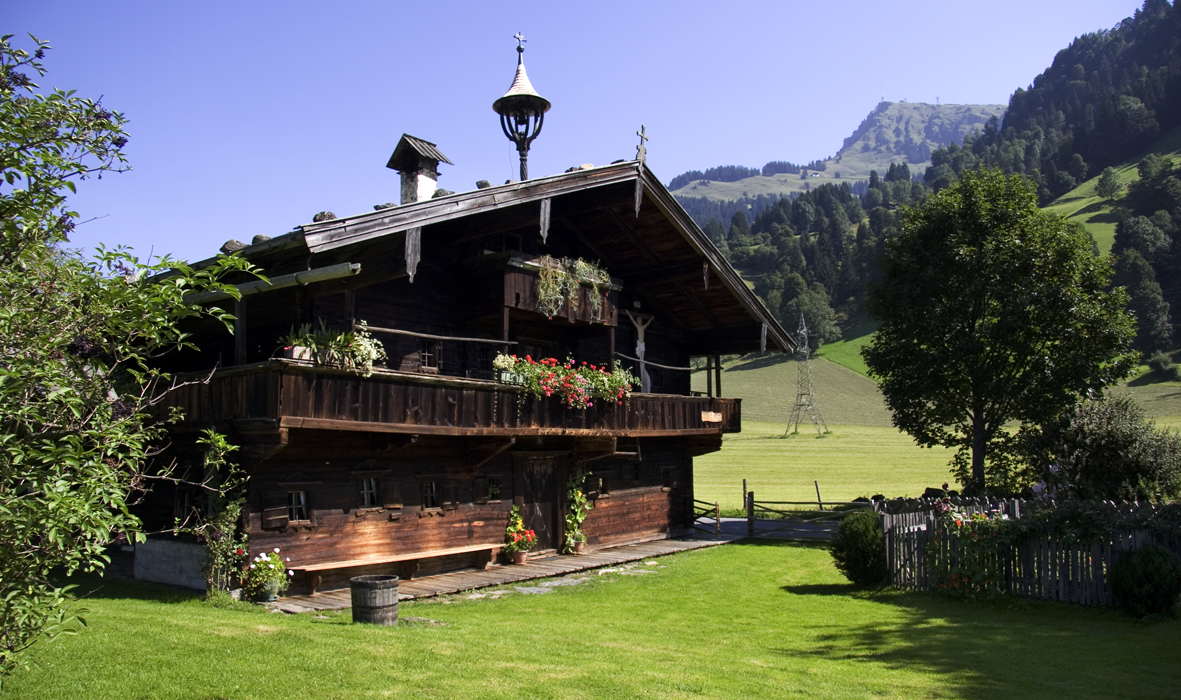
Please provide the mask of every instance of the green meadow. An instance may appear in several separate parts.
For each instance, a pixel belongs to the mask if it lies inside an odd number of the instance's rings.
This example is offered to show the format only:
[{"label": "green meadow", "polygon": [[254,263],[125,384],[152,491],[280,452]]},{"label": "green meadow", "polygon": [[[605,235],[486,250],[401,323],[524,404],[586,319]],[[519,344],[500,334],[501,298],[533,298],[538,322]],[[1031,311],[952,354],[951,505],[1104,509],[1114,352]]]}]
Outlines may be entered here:
[{"label": "green meadow", "polygon": [[82,578],[91,626],[81,634],[36,647],[37,670],[19,672],[5,682],[4,695],[14,700],[134,700],[446,698],[967,698],[1173,698],[1181,684],[1181,621],[1139,623],[1114,611],[1036,601],[968,602],[924,594],[855,591],[835,570],[825,548],[757,540],[680,554],[621,571],[579,575],[588,582],[529,596],[509,586],[505,595],[470,599],[467,594],[400,605],[401,617],[420,619],[394,628],[351,624],[347,613],[284,615],[249,607],[216,608],[189,594],[148,585]]}]

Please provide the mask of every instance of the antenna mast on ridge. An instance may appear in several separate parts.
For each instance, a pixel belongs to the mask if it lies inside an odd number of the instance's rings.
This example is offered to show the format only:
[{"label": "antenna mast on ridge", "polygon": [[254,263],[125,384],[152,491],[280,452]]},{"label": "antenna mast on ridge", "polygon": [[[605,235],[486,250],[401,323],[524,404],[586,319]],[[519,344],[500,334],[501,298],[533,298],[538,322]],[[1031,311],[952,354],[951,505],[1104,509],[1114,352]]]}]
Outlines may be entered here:
[{"label": "antenna mast on ridge", "polygon": [[816,428],[819,438],[828,430],[815,399],[810,370],[810,351],[808,343],[808,334],[803,314],[801,314],[800,325],[797,335],[797,356],[798,380],[797,397],[788,421],[784,435],[799,432],[799,425],[806,411]]}]

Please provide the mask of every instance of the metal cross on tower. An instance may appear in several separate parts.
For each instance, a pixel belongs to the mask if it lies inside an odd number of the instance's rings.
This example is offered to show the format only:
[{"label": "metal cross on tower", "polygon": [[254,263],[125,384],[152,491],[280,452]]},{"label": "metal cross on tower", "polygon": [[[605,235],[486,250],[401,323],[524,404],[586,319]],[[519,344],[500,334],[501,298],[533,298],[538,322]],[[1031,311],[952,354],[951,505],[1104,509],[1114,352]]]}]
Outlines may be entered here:
[{"label": "metal cross on tower", "polygon": [[808,334],[804,318],[801,313],[800,327],[796,337],[797,343],[797,353],[798,381],[797,396],[785,430],[785,436],[790,433],[798,433],[799,425],[806,411],[817,430],[819,438],[828,429],[815,399],[810,370],[810,352],[808,342]]}]

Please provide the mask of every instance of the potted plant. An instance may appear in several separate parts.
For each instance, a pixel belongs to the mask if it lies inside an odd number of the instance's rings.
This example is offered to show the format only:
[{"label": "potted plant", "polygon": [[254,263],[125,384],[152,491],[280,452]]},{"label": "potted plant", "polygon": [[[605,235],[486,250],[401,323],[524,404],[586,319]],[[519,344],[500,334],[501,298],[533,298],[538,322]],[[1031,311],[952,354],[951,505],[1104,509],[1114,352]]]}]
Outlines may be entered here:
[{"label": "potted plant", "polygon": [[586,409],[594,406],[595,401],[614,402],[619,405],[629,398],[632,386],[636,380],[630,372],[614,363],[610,369],[585,362],[579,364],[569,357],[563,363],[554,358],[543,358],[535,361],[529,354],[522,359],[512,355],[499,354],[494,360],[493,367],[501,371],[501,382],[521,385],[524,391],[538,398],[556,396],[568,408]]},{"label": "potted plant", "polygon": [[284,559],[280,555],[280,549],[276,547],[273,551],[257,555],[243,571],[242,576],[242,583],[244,592],[259,602],[267,602],[275,600],[279,594],[287,589],[292,572],[287,569]]},{"label": "potted plant", "polygon": [[513,563],[520,565],[526,563],[528,550],[535,546],[537,539],[535,531],[525,528],[518,506],[514,505],[510,511],[505,533],[505,543],[503,550],[511,555]]},{"label": "potted plant", "polygon": [[375,361],[387,359],[387,355],[381,342],[371,336],[362,320],[352,331],[335,331],[328,328],[322,319],[317,330],[313,330],[310,324],[303,324],[298,330],[294,329],[280,340],[284,356],[293,359],[311,360],[317,364],[340,367],[344,369],[359,372],[365,376],[371,375]]},{"label": "potted plant", "polygon": [[586,475],[584,470],[579,469],[574,471],[569,478],[567,494],[569,509],[565,517],[565,548],[567,553],[582,554],[585,547],[586,536],[582,529],[582,525],[593,505],[587,498],[583,489]]}]

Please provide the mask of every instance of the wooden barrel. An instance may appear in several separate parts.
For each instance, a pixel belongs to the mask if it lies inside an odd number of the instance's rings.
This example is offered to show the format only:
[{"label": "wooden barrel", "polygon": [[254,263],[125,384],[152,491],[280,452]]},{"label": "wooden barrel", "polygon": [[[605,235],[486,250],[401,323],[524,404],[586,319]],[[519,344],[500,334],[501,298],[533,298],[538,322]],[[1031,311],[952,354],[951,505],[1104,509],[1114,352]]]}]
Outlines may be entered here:
[{"label": "wooden barrel", "polygon": [[397,625],[398,615],[398,577],[393,575],[370,575],[350,578],[350,587],[353,622],[392,626]]}]

